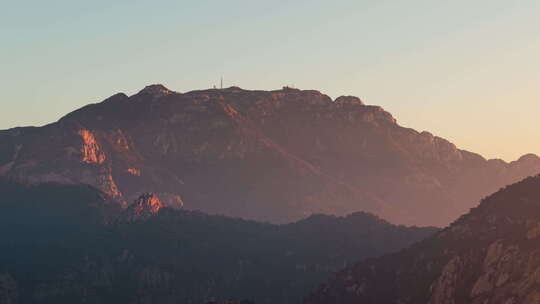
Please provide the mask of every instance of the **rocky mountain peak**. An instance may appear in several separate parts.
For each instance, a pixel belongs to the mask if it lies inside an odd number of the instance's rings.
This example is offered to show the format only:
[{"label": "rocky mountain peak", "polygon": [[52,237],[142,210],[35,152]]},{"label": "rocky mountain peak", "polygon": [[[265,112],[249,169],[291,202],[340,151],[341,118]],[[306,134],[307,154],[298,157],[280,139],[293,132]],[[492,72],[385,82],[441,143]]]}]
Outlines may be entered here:
[{"label": "rocky mountain peak", "polygon": [[147,86],[136,94],[139,95],[156,95],[160,96],[169,94],[173,93],[175,93],[164,86],[160,84],[153,84]]},{"label": "rocky mountain peak", "polygon": [[144,193],[132,204],[127,208],[126,213],[127,215],[126,220],[131,221],[145,219],[154,215],[158,213],[160,209],[164,207],[164,205],[156,194],[152,193]]},{"label": "rocky mountain peak", "polygon": [[540,160],[540,156],[539,158],[536,154],[530,153],[529,153],[520,157],[517,161],[520,162],[535,162],[539,160]]},{"label": "rocky mountain peak", "polygon": [[233,92],[240,92],[247,91],[238,86],[232,86],[230,87],[221,89],[224,91]]},{"label": "rocky mountain peak", "polygon": [[334,102],[337,104],[342,105],[364,105],[364,104],[361,99],[355,96],[341,96],[337,98],[336,98]]},{"label": "rocky mountain peak", "polygon": [[111,103],[124,101],[128,99],[129,98],[125,93],[121,93],[121,92],[113,95],[104,100],[103,103]]}]

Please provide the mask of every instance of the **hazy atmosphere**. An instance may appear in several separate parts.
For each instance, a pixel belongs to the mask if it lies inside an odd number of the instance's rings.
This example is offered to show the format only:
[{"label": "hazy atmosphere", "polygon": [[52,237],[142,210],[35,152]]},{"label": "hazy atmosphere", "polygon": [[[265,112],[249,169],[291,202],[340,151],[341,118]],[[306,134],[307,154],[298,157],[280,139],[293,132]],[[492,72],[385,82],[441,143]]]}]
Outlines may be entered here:
[{"label": "hazy atmosphere", "polygon": [[190,1],[6,1],[0,14],[0,304],[172,304],[540,304],[540,134],[538,125],[540,68],[540,1],[479,0],[475,1],[391,0],[363,1]]},{"label": "hazy atmosphere", "polygon": [[540,1],[455,1],[442,3],[433,1],[226,1],[149,1],[22,1],[5,3],[0,13],[0,67],[1,129],[24,125],[41,125],[55,121],[68,112],[88,103],[97,102],[121,90],[130,96],[150,83],[160,83],[179,92],[207,88],[218,83],[222,74],[225,86],[237,85],[247,89],[277,89],[289,84],[304,89],[317,89],[334,98],[340,95],[356,95],[369,104],[380,105],[393,114],[401,125],[431,132],[450,140],[460,147],[480,153],[486,157],[513,160],[527,152],[540,153],[540,136],[533,126],[537,121],[540,73],[540,61],[534,60],[540,52]]}]

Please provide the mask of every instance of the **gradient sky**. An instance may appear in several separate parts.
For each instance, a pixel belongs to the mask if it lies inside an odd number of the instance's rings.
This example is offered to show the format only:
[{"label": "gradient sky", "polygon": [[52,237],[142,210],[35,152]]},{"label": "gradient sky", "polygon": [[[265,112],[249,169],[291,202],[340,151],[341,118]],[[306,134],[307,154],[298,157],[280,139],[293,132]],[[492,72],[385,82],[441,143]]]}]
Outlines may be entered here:
[{"label": "gradient sky", "polygon": [[68,112],[88,103],[98,102],[117,92],[134,93],[151,83],[161,83],[171,89],[181,92],[212,87],[223,74],[226,86],[237,85],[247,89],[277,89],[288,84],[303,89],[316,89],[331,96],[354,95],[361,97],[366,103],[380,105],[393,114],[401,125],[431,132],[455,143],[458,147],[477,152],[488,158],[514,159],[528,152],[540,154],[540,134],[537,123],[540,112],[540,0],[509,1],[505,0],[445,1],[429,0],[363,1],[359,0],[259,1],[190,1],[54,1],[21,1],[3,1],[0,12],[0,129],[26,125],[41,125],[55,121]]}]

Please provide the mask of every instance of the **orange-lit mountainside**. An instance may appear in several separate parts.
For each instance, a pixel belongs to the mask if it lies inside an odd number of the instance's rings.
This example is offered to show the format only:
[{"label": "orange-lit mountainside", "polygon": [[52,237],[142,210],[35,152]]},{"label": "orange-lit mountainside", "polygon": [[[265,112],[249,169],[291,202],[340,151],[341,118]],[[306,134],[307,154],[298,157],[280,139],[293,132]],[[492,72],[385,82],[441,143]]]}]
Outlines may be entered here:
[{"label": "orange-lit mountainside", "polygon": [[266,303],[300,303],[304,297],[338,270],[366,258],[397,251],[423,239],[440,229],[396,226],[367,213],[356,213],[343,217],[316,215],[294,223],[277,225],[169,208],[164,205],[156,194],[146,192],[124,209],[106,194],[88,185],[71,185],[49,184],[31,185],[0,180],[0,304],[47,303],[55,304],[72,303],[189,303],[202,304],[214,300],[223,303],[238,304],[227,299],[249,299],[239,304]]},{"label": "orange-lit mountainside", "polygon": [[390,113],[377,106],[366,105],[357,97],[343,96],[334,100],[318,91],[286,88],[274,91],[249,91],[236,87],[177,93],[159,85],[150,85],[131,97],[119,93],[99,103],[88,105],[69,114],[54,123],[41,127],[26,127],[0,131],[0,176],[31,182],[83,183],[96,187],[125,205],[144,192],[157,193],[165,205],[175,207],[277,223],[291,222],[315,213],[343,215],[359,211],[375,213],[393,223],[444,226],[475,205],[483,197],[503,186],[540,172],[540,159],[532,153],[510,163],[499,160],[487,160],[477,154],[458,149],[454,144],[426,132],[420,132],[400,126]]},{"label": "orange-lit mountainside", "polygon": [[507,187],[483,200],[480,205],[445,229],[417,244],[398,253],[367,260],[340,272],[305,300],[306,304],[354,303],[371,304],[418,304],[422,303],[435,304],[472,304],[501,303],[540,304],[540,177],[536,176]]}]

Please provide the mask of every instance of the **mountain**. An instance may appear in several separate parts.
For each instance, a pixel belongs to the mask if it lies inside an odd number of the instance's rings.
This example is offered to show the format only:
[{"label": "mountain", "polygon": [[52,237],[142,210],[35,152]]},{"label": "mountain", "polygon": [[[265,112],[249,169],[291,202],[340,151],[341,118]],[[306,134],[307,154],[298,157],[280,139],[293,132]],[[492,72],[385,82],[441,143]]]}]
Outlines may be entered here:
[{"label": "mountain", "polygon": [[167,206],[276,223],[288,223],[315,213],[343,215],[358,211],[374,213],[394,223],[413,225],[446,225],[475,205],[483,197],[503,186],[540,172],[540,158],[531,154],[509,163],[499,160],[487,160],[477,154],[457,149],[454,144],[426,132],[420,132],[399,126],[393,116],[378,106],[366,105],[357,97],[343,96],[334,100],[317,91],[286,88],[274,91],[249,91],[236,87],[177,93],[159,85],[150,85],[131,97],[119,93],[99,103],[89,105],[68,114],[57,122],[41,127],[26,127],[0,131],[0,176],[31,182],[50,182],[92,185],[126,205],[144,192],[155,192]]},{"label": "mountain", "polygon": [[29,185],[5,180],[0,183],[0,303],[195,303],[233,299],[248,299],[258,303],[298,303],[308,293],[339,269],[362,259],[397,251],[434,233],[439,229],[396,226],[368,213],[356,213],[343,217],[315,215],[301,221],[285,225],[276,225],[164,207],[158,195],[145,193],[126,208],[122,208],[107,195],[91,186],[52,184]]},{"label": "mountain", "polygon": [[401,252],[361,262],[340,272],[305,300],[305,304],[331,303],[400,304],[448,304],[467,303],[471,304],[500,303],[510,303],[531,304],[540,302],[540,176],[536,176],[507,187],[484,199],[480,205],[448,227],[423,241]]}]

